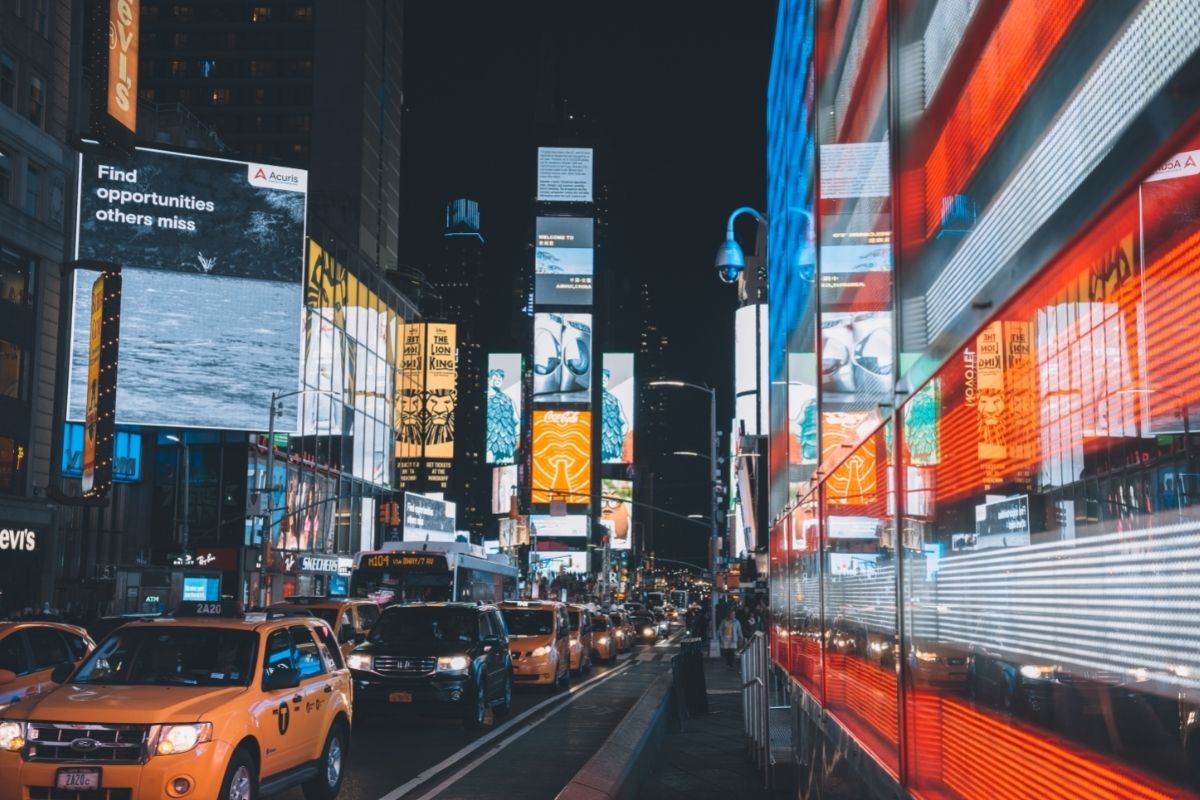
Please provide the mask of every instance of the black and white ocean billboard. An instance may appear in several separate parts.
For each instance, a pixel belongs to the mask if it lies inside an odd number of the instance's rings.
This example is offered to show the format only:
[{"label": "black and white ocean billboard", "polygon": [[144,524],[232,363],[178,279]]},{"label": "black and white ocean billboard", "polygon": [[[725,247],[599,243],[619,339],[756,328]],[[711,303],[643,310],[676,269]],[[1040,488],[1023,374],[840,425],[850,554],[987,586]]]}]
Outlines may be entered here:
[{"label": "black and white ocean billboard", "polygon": [[[121,350],[116,417],[118,424],[264,431],[272,392],[292,392],[299,386],[307,174],[305,170],[140,148],[128,160],[85,152],[81,157],[75,258],[119,264],[123,273]],[[88,290],[95,275],[81,268],[76,274],[68,419],[83,419],[86,374]],[[278,431],[296,431],[296,398],[288,399],[275,423]]]}]

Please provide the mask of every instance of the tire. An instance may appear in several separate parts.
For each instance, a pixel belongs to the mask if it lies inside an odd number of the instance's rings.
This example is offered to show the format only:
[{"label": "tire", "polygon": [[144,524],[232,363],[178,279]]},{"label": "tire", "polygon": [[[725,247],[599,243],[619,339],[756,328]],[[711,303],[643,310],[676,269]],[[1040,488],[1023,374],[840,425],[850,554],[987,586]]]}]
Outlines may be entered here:
[{"label": "tire", "polygon": [[256,800],[258,796],[258,769],[255,760],[247,750],[240,748],[234,752],[227,767],[218,798],[222,800]]},{"label": "tire", "polygon": [[512,707],[513,681],[511,670],[505,676],[505,688],[500,702],[493,707],[494,714],[498,716],[506,716],[510,714]]},{"label": "tire", "polygon": [[486,684],[482,680],[476,685],[469,703],[463,713],[463,729],[468,730],[477,730],[483,726],[487,711]]},{"label": "tire", "polygon": [[318,775],[301,786],[306,800],[331,800],[337,796],[344,778],[348,748],[348,738],[345,726],[340,722],[335,722],[327,735],[320,759]]}]

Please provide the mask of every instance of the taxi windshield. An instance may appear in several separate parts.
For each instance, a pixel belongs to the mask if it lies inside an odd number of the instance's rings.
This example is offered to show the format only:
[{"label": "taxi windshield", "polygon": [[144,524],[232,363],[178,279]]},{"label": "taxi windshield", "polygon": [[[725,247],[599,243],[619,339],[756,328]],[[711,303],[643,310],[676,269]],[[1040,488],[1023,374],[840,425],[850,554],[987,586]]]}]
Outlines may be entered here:
[{"label": "taxi windshield", "polygon": [[531,610],[519,610],[505,609],[504,615],[510,635],[518,636],[527,635],[547,635],[551,633],[553,628],[553,620],[551,611]]},{"label": "taxi windshield", "polygon": [[72,680],[72,684],[222,686],[244,686],[249,684],[253,671],[257,637],[253,632],[221,628],[144,625],[130,625],[116,631],[87,659]]},{"label": "taxi windshield", "polygon": [[386,610],[371,630],[367,640],[373,643],[382,645],[435,643],[444,642],[462,642],[469,643],[475,641],[478,629],[475,610],[467,611],[454,609],[417,607],[394,607]]},{"label": "taxi windshield", "polygon": [[607,630],[608,626],[607,620],[602,617],[592,617],[592,626],[593,630]]}]

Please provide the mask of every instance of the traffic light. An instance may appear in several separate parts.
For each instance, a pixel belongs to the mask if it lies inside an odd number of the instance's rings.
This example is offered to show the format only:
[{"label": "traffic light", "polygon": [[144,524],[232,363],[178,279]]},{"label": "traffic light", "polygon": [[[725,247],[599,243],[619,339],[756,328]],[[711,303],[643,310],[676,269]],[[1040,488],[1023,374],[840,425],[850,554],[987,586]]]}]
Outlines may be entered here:
[{"label": "traffic light", "polygon": [[397,527],[401,524],[399,503],[394,501],[380,503],[378,510],[378,521],[385,526]]}]

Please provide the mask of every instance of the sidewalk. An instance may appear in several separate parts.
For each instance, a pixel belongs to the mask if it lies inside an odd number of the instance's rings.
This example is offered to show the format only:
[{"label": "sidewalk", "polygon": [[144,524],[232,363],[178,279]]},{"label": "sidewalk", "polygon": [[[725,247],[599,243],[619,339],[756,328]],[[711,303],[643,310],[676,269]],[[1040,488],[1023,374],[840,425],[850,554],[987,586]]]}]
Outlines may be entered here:
[{"label": "sidewalk", "polygon": [[704,661],[709,714],[686,719],[681,731],[668,730],[663,739],[659,756],[636,795],[647,800],[694,800],[712,797],[739,798],[782,798],[790,796],[784,788],[763,789],[763,774],[747,760],[744,750],[739,671],[728,669],[723,660],[705,657]]}]

